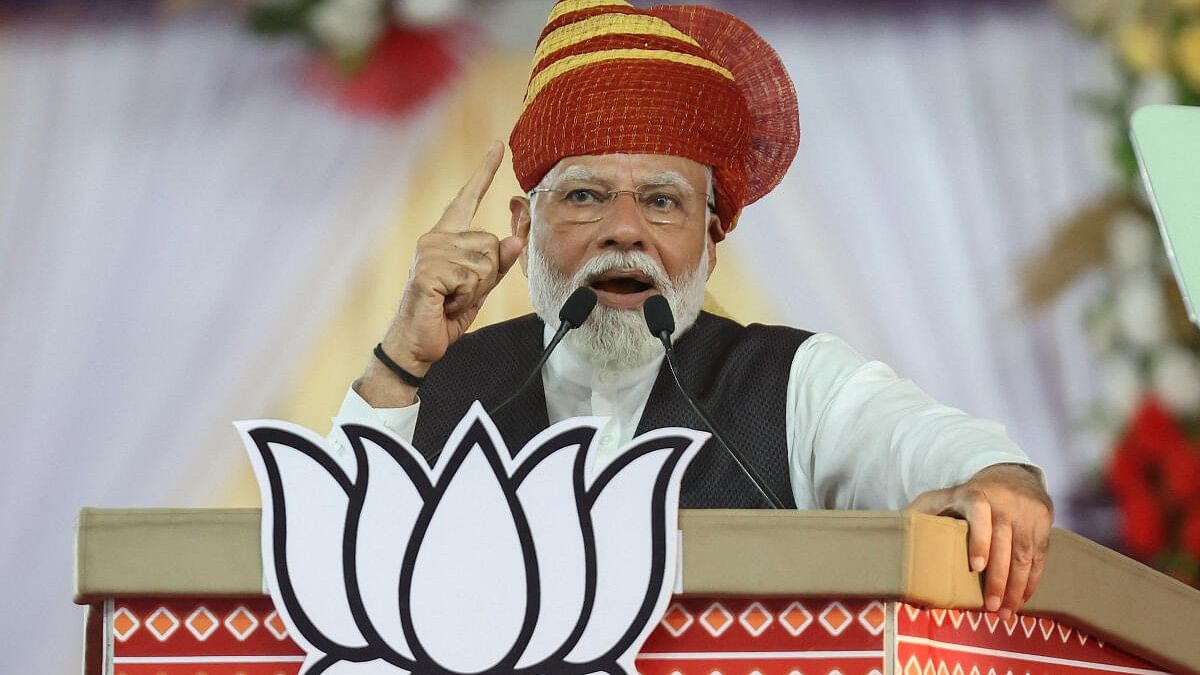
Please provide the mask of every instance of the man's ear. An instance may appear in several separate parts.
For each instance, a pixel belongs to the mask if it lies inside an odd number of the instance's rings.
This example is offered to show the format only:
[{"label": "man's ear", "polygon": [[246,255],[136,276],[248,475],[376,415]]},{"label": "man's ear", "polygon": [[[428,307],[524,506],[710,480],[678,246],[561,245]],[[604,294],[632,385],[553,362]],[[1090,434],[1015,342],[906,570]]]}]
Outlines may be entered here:
[{"label": "man's ear", "polygon": [[527,261],[527,254],[531,225],[531,205],[529,199],[523,196],[512,196],[509,203],[511,218],[511,226],[512,234],[527,243],[520,255],[519,260],[523,273],[528,278]]},{"label": "man's ear", "polygon": [[717,261],[717,253],[716,249],[718,238],[723,234],[719,217],[715,214],[710,214],[708,221],[708,228],[706,234],[706,246],[708,250],[708,265],[707,276],[711,276]]}]

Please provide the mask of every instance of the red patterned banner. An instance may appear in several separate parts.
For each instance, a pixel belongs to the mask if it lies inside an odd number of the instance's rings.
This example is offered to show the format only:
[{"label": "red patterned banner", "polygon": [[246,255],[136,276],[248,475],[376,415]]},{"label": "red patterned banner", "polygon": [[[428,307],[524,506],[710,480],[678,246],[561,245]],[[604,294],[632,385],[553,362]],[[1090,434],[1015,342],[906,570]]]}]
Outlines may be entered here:
[{"label": "red patterned banner", "polygon": [[883,672],[886,605],[876,601],[709,598],[677,598],[669,607],[658,627],[643,646],[636,664],[643,675],[709,675],[716,672],[726,675],[824,675],[835,672],[844,675],[879,675]]},{"label": "red patterned banner", "polygon": [[1018,615],[1002,623],[995,614],[972,611],[925,609],[899,603],[897,613],[897,675],[924,675],[928,673],[947,673],[953,675],[991,675],[1011,672],[1029,675],[1059,675],[1103,673],[1154,674],[1166,672],[1072,627],[1049,619]]},{"label": "red patterned banner", "polygon": [[[636,664],[643,675],[823,675],[881,675],[884,655],[882,644],[887,610],[883,603],[866,601],[676,598],[644,647]],[[228,600],[117,600],[112,616],[114,675],[235,675],[294,675],[302,659],[302,651],[290,640],[269,598],[251,598]]]},{"label": "red patterned banner", "polygon": [[[641,675],[882,675],[891,616],[896,675],[1056,675],[1094,673],[1156,674],[1165,672],[1089,635],[1049,619],[1020,617],[1003,624],[993,614],[954,610],[927,610],[903,604],[864,600],[712,598],[675,598],[636,661]],[[107,624],[113,638],[113,675],[295,675],[303,659],[302,651],[291,641],[269,598],[190,600],[116,600]]]}]

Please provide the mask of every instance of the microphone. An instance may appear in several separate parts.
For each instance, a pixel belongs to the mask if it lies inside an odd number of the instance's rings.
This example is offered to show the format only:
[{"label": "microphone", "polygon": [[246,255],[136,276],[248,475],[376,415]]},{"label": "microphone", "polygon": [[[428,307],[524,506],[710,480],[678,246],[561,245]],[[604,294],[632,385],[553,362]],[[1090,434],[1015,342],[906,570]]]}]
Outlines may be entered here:
[{"label": "microphone", "polygon": [[644,317],[650,333],[662,342],[665,352],[665,361],[677,387],[691,408],[710,430],[718,443],[735,462],[772,508],[779,509],[786,508],[783,502],[770,490],[765,481],[754,469],[747,458],[725,441],[723,435],[700,404],[689,393],[684,387],[680,379],[674,362],[671,336],[675,329],[674,319],[668,301],[662,295],[656,294],[646,299],[643,306]]},{"label": "microphone", "polygon": [[540,374],[541,370],[551,354],[569,331],[579,327],[585,322],[597,303],[596,293],[589,287],[584,286],[576,289],[564,303],[559,313],[560,324],[535,366],[518,388],[505,400],[489,411],[489,415],[494,416],[516,399]]}]

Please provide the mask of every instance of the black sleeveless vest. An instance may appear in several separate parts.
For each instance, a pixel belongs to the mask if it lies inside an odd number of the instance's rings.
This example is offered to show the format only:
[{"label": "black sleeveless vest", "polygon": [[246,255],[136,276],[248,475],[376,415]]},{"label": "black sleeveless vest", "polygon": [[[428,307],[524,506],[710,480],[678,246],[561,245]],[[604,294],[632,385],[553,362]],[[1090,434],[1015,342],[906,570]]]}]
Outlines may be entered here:
[{"label": "black sleeveless vest", "polygon": [[[747,326],[702,311],[697,320],[675,343],[676,363],[683,385],[710,413],[730,444],[737,447],[785,504],[794,508],[788,468],[785,423],[785,406],[790,367],[796,350],[811,333],[785,327],[752,324]],[[447,437],[476,398],[489,410],[514,392],[536,363],[543,347],[543,323],[534,315],[528,315],[465,334],[429,371],[419,392],[421,408],[414,435],[414,445],[427,455],[441,449]],[[710,440],[692,462],[683,479],[679,506],[686,508],[764,508],[768,506],[754,486],[714,440]],[[634,435],[665,426],[679,426],[708,431],[676,388],[664,361]],[[508,447],[514,452],[549,424],[543,387],[539,378],[494,420]]]}]

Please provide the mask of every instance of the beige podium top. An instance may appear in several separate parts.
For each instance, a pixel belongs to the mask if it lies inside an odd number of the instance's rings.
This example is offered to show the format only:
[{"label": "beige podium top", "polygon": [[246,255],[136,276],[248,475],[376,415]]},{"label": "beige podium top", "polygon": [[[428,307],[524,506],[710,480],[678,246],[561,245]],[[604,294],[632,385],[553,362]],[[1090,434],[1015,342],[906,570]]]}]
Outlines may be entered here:
[{"label": "beige podium top", "polygon": [[[683,510],[679,516],[682,533],[682,587],[685,594],[709,595],[879,598],[932,607],[981,609],[982,597],[979,575],[969,572],[966,553],[966,525],[963,521],[908,513],[851,511]],[[77,522],[75,602],[87,603],[110,597],[157,596],[239,596],[263,594],[259,509],[83,509]],[[1023,612],[1067,622],[1147,659],[1180,672],[1200,674],[1200,592],[1070,532],[1055,529],[1042,582]]]}]

